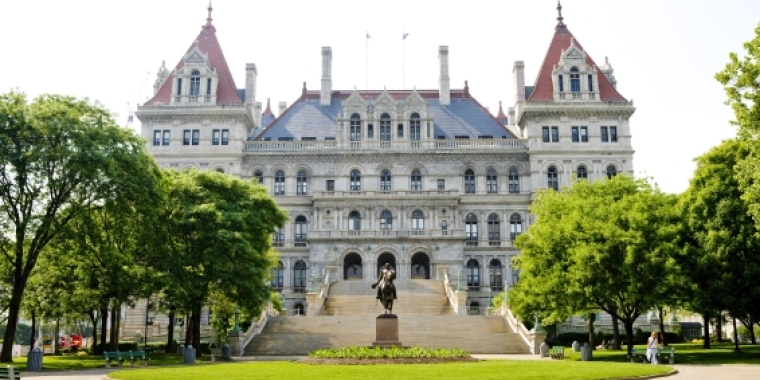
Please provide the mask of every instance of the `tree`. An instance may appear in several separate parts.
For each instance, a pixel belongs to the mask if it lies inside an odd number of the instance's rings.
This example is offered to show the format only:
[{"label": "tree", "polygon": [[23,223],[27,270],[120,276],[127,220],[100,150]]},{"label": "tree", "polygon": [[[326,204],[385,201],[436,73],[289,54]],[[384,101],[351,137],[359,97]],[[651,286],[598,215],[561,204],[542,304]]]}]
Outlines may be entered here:
[{"label": "tree", "polygon": [[144,150],[144,141],[128,130],[118,127],[109,112],[99,104],[64,96],[44,95],[29,102],[24,94],[15,92],[0,95],[0,190],[0,233],[2,256],[11,266],[12,276],[7,326],[0,362],[11,362],[11,347],[27,282],[45,248],[60,235],[66,225],[78,216],[108,199],[116,199],[135,189],[130,187],[130,176],[137,174],[142,168],[139,163],[152,160]]},{"label": "tree", "polygon": [[521,280],[509,295],[519,310],[521,302],[538,304],[551,313],[549,318],[558,320],[579,312],[588,312],[590,308],[604,311],[622,322],[626,330],[628,351],[633,347],[633,322],[641,313],[654,308],[678,280],[679,271],[674,260],[678,215],[675,208],[675,197],[663,193],[644,180],[637,180],[621,175],[613,179],[590,183],[582,181],[559,192],[549,190],[540,193],[530,209],[538,221],[517,239],[517,247],[521,249],[519,264],[521,271]]}]

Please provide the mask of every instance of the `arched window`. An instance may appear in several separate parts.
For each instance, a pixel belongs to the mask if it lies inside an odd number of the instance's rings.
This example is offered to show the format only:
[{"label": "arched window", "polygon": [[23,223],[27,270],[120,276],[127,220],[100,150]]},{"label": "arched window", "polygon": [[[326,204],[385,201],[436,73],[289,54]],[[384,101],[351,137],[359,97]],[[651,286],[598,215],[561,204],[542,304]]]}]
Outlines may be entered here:
[{"label": "arched window", "polygon": [[391,191],[392,186],[391,185],[391,174],[389,170],[384,170],[381,172],[380,181],[380,190],[383,191]]},{"label": "arched window", "polygon": [[275,184],[274,195],[285,195],[285,176],[283,171],[277,171],[275,175]]},{"label": "arched window", "polygon": [[465,191],[466,194],[475,194],[476,190],[475,180],[475,176],[473,170],[469,169],[465,171],[464,179]]},{"label": "arched window", "polygon": [[547,174],[547,182],[548,188],[555,189],[553,190],[558,191],[559,187],[558,174],[556,167],[552,166],[551,165],[548,169]]},{"label": "arched window", "polygon": [[254,178],[257,180],[258,184],[262,185],[264,184],[263,173],[262,171],[256,171],[254,174]]},{"label": "arched window", "polygon": [[490,246],[500,246],[500,224],[499,215],[493,213],[488,216],[488,238]]},{"label": "arched window", "polygon": [[411,141],[421,141],[420,115],[417,113],[413,113],[410,118],[410,129],[409,133]]},{"label": "arched window", "polygon": [[424,230],[424,213],[420,210],[415,210],[412,214],[411,220],[412,222],[412,230]]},{"label": "arched window", "polygon": [[606,170],[608,179],[611,179],[617,175],[617,170],[615,166],[613,165],[609,165]]},{"label": "arched window", "polygon": [[570,78],[571,92],[580,92],[580,76],[578,68],[574,67],[570,70]]},{"label": "arched window", "polygon": [[361,173],[357,170],[355,169],[351,171],[350,178],[350,191],[361,191]]},{"label": "arched window", "polygon": [[392,136],[391,127],[391,121],[390,117],[387,113],[383,113],[380,118],[380,141],[384,141],[388,142],[391,141],[391,134]]},{"label": "arched window", "polygon": [[478,246],[478,221],[477,216],[473,214],[469,214],[466,218],[465,224],[466,240],[466,246]]},{"label": "arched window", "polygon": [[273,241],[272,246],[275,247],[283,247],[285,238],[284,235],[284,229],[280,228],[277,228],[273,234]]},{"label": "arched window", "polygon": [[360,115],[356,114],[352,114],[350,121],[350,141],[361,141],[362,137],[361,124],[361,119]]},{"label": "arched window", "polygon": [[518,172],[515,168],[511,168],[509,171],[508,179],[509,183],[509,192],[512,193],[520,193],[519,176]]},{"label": "arched window", "polygon": [[359,212],[357,211],[350,211],[348,219],[349,223],[348,228],[351,231],[360,231],[361,229],[361,217]]},{"label": "arched window", "polygon": [[477,260],[471,258],[467,263],[466,271],[467,283],[469,290],[479,290],[480,282],[479,264]]},{"label": "arched window", "polygon": [[297,195],[307,195],[308,189],[308,177],[306,172],[304,171],[299,171],[297,175]]},{"label": "arched window", "polygon": [[513,242],[516,238],[516,237],[522,233],[522,220],[520,214],[515,213],[510,216],[510,238]]},{"label": "arched window", "polygon": [[225,173],[224,169],[220,168],[216,168],[215,171],[219,173]]},{"label": "arched window", "polygon": [[380,229],[384,231],[387,231],[392,230],[392,214],[389,210],[385,210],[381,213],[380,218]]},{"label": "arched window", "polygon": [[422,178],[421,174],[419,170],[415,169],[416,170],[412,171],[411,178],[411,190],[416,191],[421,191],[422,189]]},{"label": "arched window", "polygon": [[269,286],[275,290],[281,290],[284,286],[284,267],[282,263],[283,262],[279,262],[277,266],[272,270],[272,280]]},{"label": "arched window", "polygon": [[448,235],[448,222],[445,220],[444,219],[441,223],[442,236],[443,235]]},{"label": "arched window", "polygon": [[503,284],[503,273],[501,261],[497,259],[492,259],[489,264],[489,280],[491,289],[495,291],[501,291]]},{"label": "arched window", "polygon": [[294,307],[294,314],[297,315],[305,315],[305,308],[303,304],[301,303],[296,303]]},{"label": "arched window", "polygon": [[577,180],[586,180],[588,179],[588,175],[587,168],[584,166],[586,165],[580,165],[577,169],[576,174]]},{"label": "arched window", "polygon": [[194,70],[191,72],[190,85],[190,95],[193,96],[198,96],[200,91],[200,73],[198,70]]},{"label": "arched window", "polygon": [[304,293],[306,290],[307,280],[306,271],[307,269],[306,264],[302,261],[298,261],[293,268],[293,291],[299,293]]},{"label": "arched window", "polygon": [[480,313],[480,306],[478,301],[472,301],[469,303],[468,310],[468,315],[479,315]]},{"label": "arched window", "polygon": [[496,194],[499,192],[498,185],[498,179],[496,171],[492,168],[487,171],[486,183],[487,189],[487,193],[490,194]]},{"label": "arched window", "polygon": [[307,220],[305,216],[298,216],[295,221],[295,228],[294,237],[295,247],[306,247],[307,233]]}]

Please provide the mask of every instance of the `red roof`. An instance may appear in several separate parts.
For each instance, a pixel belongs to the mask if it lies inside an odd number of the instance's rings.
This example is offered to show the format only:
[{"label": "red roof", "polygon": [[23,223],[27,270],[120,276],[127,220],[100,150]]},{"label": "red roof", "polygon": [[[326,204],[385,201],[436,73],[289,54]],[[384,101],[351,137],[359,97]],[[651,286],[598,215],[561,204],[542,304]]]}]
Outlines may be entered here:
[{"label": "red roof", "polygon": [[[565,24],[560,21],[560,24],[556,26],[555,33],[536,80],[534,85],[534,89],[528,101],[554,101],[554,91],[552,79],[552,73],[554,66],[559,64],[563,50],[567,50],[571,46],[571,41],[574,37]],[[601,101],[627,101],[610,83],[607,78],[597,66],[597,73]],[[586,57],[586,63],[592,67],[596,67],[596,65],[593,60],[587,52]],[[576,38],[574,43],[579,49],[584,50]]]},{"label": "red roof", "polygon": [[265,115],[272,114],[273,114],[272,110],[271,109],[270,102],[270,98],[267,98],[267,105],[265,110],[263,114]]},{"label": "red roof", "polygon": [[[234,81],[215,33],[215,28],[211,22],[210,13],[209,8],[209,18],[196,39],[187,51],[188,53],[195,47],[195,41],[197,41],[199,50],[206,54],[210,63],[211,67],[215,69],[218,76],[217,99],[217,103],[243,103],[237,93],[237,88]],[[145,104],[170,103],[172,87],[172,79],[168,78],[153,98]],[[175,71],[184,67],[184,62],[181,58],[179,62],[175,67]]]}]

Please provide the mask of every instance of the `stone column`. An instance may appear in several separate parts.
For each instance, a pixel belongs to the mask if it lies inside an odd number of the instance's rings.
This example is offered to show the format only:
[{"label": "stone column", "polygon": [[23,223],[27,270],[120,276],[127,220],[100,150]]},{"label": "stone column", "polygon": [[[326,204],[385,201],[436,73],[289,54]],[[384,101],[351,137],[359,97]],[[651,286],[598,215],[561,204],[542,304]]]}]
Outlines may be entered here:
[{"label": "stone column", "polygon": [[244,348],[242,345],[244,337],[244,332],[239,330],[237,331],[231,331],[228,335],[228,340],[232,355],[237,357],[243,356],[243,352]]}]

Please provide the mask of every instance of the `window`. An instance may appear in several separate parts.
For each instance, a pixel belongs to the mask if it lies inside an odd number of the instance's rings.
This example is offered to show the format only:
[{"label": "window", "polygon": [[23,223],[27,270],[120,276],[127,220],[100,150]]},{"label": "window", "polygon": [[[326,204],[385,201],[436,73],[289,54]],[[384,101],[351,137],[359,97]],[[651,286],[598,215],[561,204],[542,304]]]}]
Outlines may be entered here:
[{"label": "window", "polygon": [[544,126],[543,128],[542,126],[542,141],[545,142],[550,142],[550,129],[548,126]]},{"label": "window", "polygon": [[381,172],[380,181],[380,190],[383,191],[390,191],[391,189],[391,175],[389,170],[384,170]]},{"label": "window", "polygon": [[488,220],[488,235],[489,245],[496,246],[500,245],[500,223],[498,215],[494,213],[489,215]]},{"label": "window", "polygon": [[279,262],[277,266],[272,270],[272,280],[270,284],[271,288],[278,290],[282,289],[284,285],[284,267],[282,263],[283,262]]},{"label": "window", "polygon": [[295,247],[306,247],[307,233],[307,221],[306,217],[301,215],[296,218],[295,223],[295,228],[294,239]]},{"label": "window", "polygon": [[275,247],[282,247],[284,244],[284,229],[278,228],[274,231],[273,238],[273,244],[271,244]]},{"label": "window", "polygon": [[361,191],[361,173],[357,170],[355,169],[351,171],[350,176],[350,191]]},{"label": "window", "polygon": [[228,145],[229,143],[229,131],[228,129],[224,129],[222,130],[221,141],[221,145]]},{"label": "window", "polygon": [[617,127],[613,126],[611,126],[609,127],[610,133],[610,142],[618,142],[618,140]]},{"label": "window", "polygon": [[306,136],[301,138],[301,141],[315,141],[318,139],[315,137],[306,137]]},{"label": "window", "polygon": [[437,182],[437,189],[440,190],[445,190],[445,180],[443,179],[438,179]]},{"label": "window", "polygon": [[604,142],[609,142],[608,127],[604,126],[602,126],[601,128],[600,126],[601,141]]},{"label": "window", "polygon": [[547,184],[548,188],[554,189],[556,192],[559,188],[558,177],[558,173],[556,167],[552,166],[548,168],[547,177]]},{"label": "window", "polygon": [[292,137],[278,137],[277,141],[294,141],[294,138]]},{"label": "window", "polygon": [[522,232],[522,220],[520,214],[514,212],[510,217],[510,238],[513,242]]},{"label": "window", "polygon": [[177,95],[182,95],[182,78],[178,78],[177,81]]},{"label": "window", "polygon": [[388,230],[392,230],[392,214],[389,210],[385,210],[381,213],[380,218],[380,229],[386,231]]},{"label": "window", "polygon": [[397,129],[397,137],[399,138],[403,138],[404,134],[404,129],[403,124],[398,124]]},{"label": "window", "polygon": [[444,219],[441,223],[441,224],[442,235],[446,235],[449,233],[447,232],[448,226],[448,222],[445,220]]},{"label": "window", "polygon": [[471,246],[477,246],[478,240],[478,224],[477,215],[471,214],[466,217],[465,225],[466,241],[466,245]]},{"label": "window", "polygon": [[564,92],[564,79],[563,75],[559,75],[558,78],[558,82],[559,92]]},{"label": "window", "polygon": [[285,195],[285,176],[283,171],[277,171],[275,175],[275,182],[274,195]]},{"label": "window", "polygon": [[352,114],[350,121],[350,141],[361,141],[361,117],[357,114]]},{"label": "window", "polygon": [[200,131],[196,129],[197,130],[192,130],[192,145],[199,145],[200,137]]},{"label": "window", "polygon": [[551,128],[551,136],[552,142],[559,142],[559,136],[558,127],[555,126]]},{"label": "window", "polygon": [[163,145],[167,146],[170,145],[170,130],[163,130]]},{"label": "window", "polygon": [[465,193],[468,194],[475,194],[476,191],[475,178],[474,172],[470,169],[468,169],[465,173],[464,177]]},{"label": "window", "polygon": [[415,210],[412,214],[411,220],[412,222],[412,230],[423,230],[424,228],[424,215],[422,211],[420,210]]},{"label": "window", "polygon": [[361,229],[361,217],[358,211],[352,211],[349,213],[349,217],[348,219],[349,223],[348,226],[348,230],[353,231],[360,231]]},{"label": "window", "polygon": [[326,180],[326,191],[335,191],[335,181],[333,180]]},{"label": "window", "polygon": [[486,180],[487,193],[490,194],[496,194],[499,192],[498,185],[498,179],[496,171],[492,168],[488,170]]},{"label": "window", "polygon": [[160,130],[154,130],[153,145],[156,146],[160,146],[161,144],[161,139],[162,131]]},{"label": "window", "polygon": [[489,279],[490,287],[494,290],[501,291],[503,288],[502,271],[502,267],[501,262],[497,259],[492,259],[489,264]]},{"label": "window", "polygon": [[208,78],[207,81],[206,91],[206,95],[211,95],[211,88],[212,82],[211,78]]},{"label": "window", "polygon": [[371,124],[369,124],[367,130],[367,135],[368,139],[370,139],[374,138],[374,132],[373,125]]},{"label": "window", "polygon": [[191,139],[191,131],[189,130],[183,130],[183,140],[182,144],[185,145],[190,145]]},{"label": "window", "polygon": [[302,261],[298,261],[294,266],[293,272],[294,270],[293,282],[294,292],[302,293],[305,292],[307,280],[306,275],[306,269],[307,271],[306,264]]},{"label": "window", "polygon": [[263,184],[264,182],[263,175],[262,171],[255,171],[254,174],[254,178],[257,180],[258,184]]},{"label": "window", "polygon": [[576,175],[577,180],[586,180],[588,179],[588,175],[587,168],[583,165],[581,165],[577,168]]},{"label": "window", "polygon": [[606,172],[608,179],[611,179],[617,175],[617,170],[615,166],[613,165],[609,165],[606,170]]},{"label": "window", "polygon": [[514,285],[518,283],[520,276],[520,270],[518,269],[513,268],[512,271],[512,284]]},{"label": "window", "polygon": [[581,142],[588,142],[588,127],[583,126],[581,127],[580,128],[580,136]]},{"label": "window", "polygon": [[391,141],[391,123],[390,116],[385,113],[381,115],[380,122],[380,141]]},{"label": "window", "polygon": [[190,83],[190,95],[193,96],[198,96],[200,92],[200,72],[197,70],[193,70],[191,74]]},{"label": "window", "polygon": [[308,177],[305,171],[299,171],[297,175],[297,195],[307,195],[308,189]]},{"label": "window", "polygon": [[580,76],[578,68],[573,67],[570,71],[571,92],[580,92]]},{"label": "window", "polygon": [[508,179],[509,183],[509,193],[519,193],[520,191],[519,180],[519,176],[518,172],[515,168],[511,168],[509,171]]},{"label": "window", "polygon": [[220,143],[220,141],[221,133],[219,129],[214,129],[212,132],[212,145],[219,145]]},{"label": "window", "polygon": [[411,178],[411,190],[414,191],[421,191],[422,189],[422,178],[421,174],[419,170],[415,169],[416,170],[412,171]]},{"label": "window", "polygon": [[575,126],[574,126],[572,127],[571,128],[571,132],[572,142],[579,142],[580,138],[579,137],[579,127]]},{"label": "window", "polygon": [[416,113],[411,114],[410,127],[410,131],[409,133],[411,141],[421,141],[420,120],[420,115]]},{"label": "window", "polygon": [[479,265],[478,261],[474,259],[470,259],[467,263],[466,272],[467,270],[467,286],[470,287],[476,287],[476,288],[480,286],[479,275]]}]

